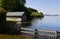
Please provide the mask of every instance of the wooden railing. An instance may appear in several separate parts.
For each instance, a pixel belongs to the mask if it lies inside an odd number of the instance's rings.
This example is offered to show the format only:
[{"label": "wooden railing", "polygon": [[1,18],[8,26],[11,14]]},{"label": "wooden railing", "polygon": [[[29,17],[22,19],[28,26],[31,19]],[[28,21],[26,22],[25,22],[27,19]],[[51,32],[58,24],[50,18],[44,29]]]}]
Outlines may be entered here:
[{"label": "wooden railing", "polygon": [[[57,39],[57,32],[56,31],[44,30],[38,30],[38,37],[39,37],[42,38],[40,37],[41,35],[43,39],[43,37],[47,37],[49,39],[54,39],[52,38]],[[24,33],[26,33],[35,35],[35,29],[29,28],[19,28],[22,30],[19,32]]]}]

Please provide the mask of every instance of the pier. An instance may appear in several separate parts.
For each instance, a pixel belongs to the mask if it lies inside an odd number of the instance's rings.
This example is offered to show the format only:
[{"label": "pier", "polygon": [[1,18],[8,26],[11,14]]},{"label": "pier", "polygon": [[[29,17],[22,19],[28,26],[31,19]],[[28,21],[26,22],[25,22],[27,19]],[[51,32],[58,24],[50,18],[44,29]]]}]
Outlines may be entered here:
[{"label": "pier", "polygon": [[[40,39],[57,39],[57,35],[58,37],[57,33],[58,35],[57,31],[53,31],[47,30],[38,30],[38,34],[37,38]],[[35,29],[29,28],[19,28],[22,30],[19,32],[26,34],[26,36],[29,36],[26,38],[31,37],[34,38],[35,34]],[[32,36],[30,36],[30,35],[31,35]]]}]

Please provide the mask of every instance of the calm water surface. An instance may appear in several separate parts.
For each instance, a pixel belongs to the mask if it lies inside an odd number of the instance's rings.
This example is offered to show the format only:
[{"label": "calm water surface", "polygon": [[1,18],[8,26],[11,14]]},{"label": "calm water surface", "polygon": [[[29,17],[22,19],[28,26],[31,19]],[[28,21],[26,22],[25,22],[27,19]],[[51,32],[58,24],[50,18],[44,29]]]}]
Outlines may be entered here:
[{"label": "calm water surface", "polygon": [[[44,18],[40,19],[41,18],[36,18],[32,20],[30,24],[27,23],[27,25],[25,22],[24,26],[29,28],[34,28],[47,30],[60,30],[60,16],[44,16]],[[25,25],[26,25],[27,26],[25,26]]]}]

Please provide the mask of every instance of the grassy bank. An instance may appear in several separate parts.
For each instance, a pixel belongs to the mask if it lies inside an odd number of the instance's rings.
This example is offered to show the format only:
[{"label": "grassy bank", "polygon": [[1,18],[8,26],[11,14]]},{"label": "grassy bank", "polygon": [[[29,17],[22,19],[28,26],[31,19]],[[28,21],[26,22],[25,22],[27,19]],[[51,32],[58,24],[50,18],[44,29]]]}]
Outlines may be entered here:
[{"label": "grassy bank", "polygon": [[23,34],[17,35],[12,35],[4,34],[0,34],[0,39],[25,39]]},{"label": "grassy bank", "polygon": [[30,37],[27,38],[24,34],[14,35],[2,34],[0,34],[0,39],[33,39]]}]

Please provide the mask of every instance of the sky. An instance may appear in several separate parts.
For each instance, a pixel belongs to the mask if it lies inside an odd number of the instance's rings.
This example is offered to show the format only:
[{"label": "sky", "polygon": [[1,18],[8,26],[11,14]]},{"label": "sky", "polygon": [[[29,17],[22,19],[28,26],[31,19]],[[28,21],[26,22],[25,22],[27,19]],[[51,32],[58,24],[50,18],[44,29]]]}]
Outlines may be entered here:
[{"label": "sky", "polygon": [[26,0],[26,5],[25,6],[37,9],[39,13],[40,12],[43,12],[45,14],[60,14],[60,0]]}]

